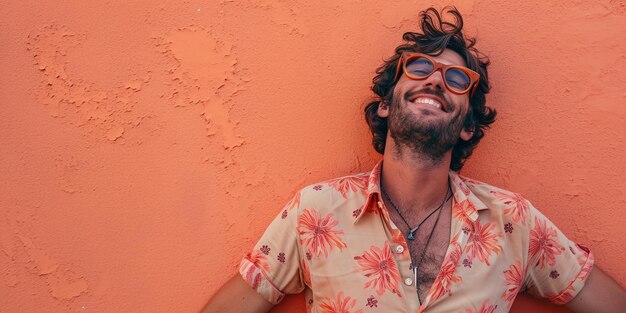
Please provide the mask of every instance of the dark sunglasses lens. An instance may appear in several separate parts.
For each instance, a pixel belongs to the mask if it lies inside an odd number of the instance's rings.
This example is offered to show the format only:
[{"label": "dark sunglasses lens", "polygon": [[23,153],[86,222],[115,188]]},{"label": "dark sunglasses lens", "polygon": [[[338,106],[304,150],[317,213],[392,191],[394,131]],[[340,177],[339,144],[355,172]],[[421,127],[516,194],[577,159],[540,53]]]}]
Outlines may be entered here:
[{"label": "dark sunglasses lens", "polygon": [[455,68],[451,68],[446,71],[445,75],[445,79],[448,86],[452,89],[459,91],[465,91],[469,89],[471,80],[469,76],[463,71],[459,69]]},{"label": "dark sunglasses lens", "polygon": [[434,69],[434,64],[425,58],[413,58],[406,61],[406,67],[407,75],[420,78],[426,77],[432,73]]}]

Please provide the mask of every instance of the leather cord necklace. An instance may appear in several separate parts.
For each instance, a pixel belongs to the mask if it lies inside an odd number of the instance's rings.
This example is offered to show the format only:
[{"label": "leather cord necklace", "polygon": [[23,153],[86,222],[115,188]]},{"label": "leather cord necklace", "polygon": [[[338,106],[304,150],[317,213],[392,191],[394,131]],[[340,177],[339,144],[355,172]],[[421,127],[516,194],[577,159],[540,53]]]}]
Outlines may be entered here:
[{"label": "leather cord necklace", "polygon": [[384,196],[389,202],[409,229],[407,233],[407,239],[411,240],[411,241],[415,239],[414,234],[424,222],[426,222],[431,216],[442,208],[449,198],[450,186],[448,182],[448,188],[441,204],[434,210],[416,226],[412,228],[395,204],[391,198],[386,192],[383,186],[382,181],[380,185],[381,187],[381,191]]}]

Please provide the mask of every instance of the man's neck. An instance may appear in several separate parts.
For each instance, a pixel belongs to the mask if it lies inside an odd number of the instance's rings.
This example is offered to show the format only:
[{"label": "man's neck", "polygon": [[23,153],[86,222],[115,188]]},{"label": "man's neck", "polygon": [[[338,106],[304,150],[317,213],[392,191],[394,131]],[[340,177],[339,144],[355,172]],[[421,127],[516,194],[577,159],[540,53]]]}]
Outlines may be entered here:
[{"label": "man's neck", "polygon": [[417,215],[423,210],[430,210],[438,206],[447,192],[448,184],[448,178],[451,155],[450,152],[445,155],[442,160],[434,161],[407,149],[403,149],[394,146],[393,140],[387,140],[387,144],[383,160],[383,166],[381,182],[385,191],[402,212],[414,211]]}]

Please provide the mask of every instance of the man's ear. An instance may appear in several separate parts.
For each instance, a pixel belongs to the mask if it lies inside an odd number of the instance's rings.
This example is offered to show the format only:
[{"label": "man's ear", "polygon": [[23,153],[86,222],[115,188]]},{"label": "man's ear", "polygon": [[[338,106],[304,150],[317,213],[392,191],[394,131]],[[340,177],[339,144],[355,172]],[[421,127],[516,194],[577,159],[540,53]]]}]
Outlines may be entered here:
[{"label": "man's ear", "polygon": [[459,136],[461,140],[466,141],[470,140],[473,136],[474,132],[474,127],[468,128],[470,129],[463,128]]},{"label": "man's ear", "polygon": [[389,106],[387,102],[385,101],[381,101],[378,106],[377,113],[378,116],[382,118],[387,118],[389,115]]}]

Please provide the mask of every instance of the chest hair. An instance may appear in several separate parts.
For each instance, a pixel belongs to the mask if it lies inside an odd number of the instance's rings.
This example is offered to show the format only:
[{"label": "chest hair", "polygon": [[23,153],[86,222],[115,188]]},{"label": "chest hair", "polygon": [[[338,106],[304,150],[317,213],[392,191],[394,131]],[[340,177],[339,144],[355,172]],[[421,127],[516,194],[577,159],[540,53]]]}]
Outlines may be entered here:
[{"label": "chest hair", "polygon": [[[406,236],[409,230],[407,226],[393,209],[389,211],[390,218],[402,233],[407,244],[413,265],[419,264],[417,282],[420,299],[425,299],[440,270],[446,252],[449,244],[450,237],[451,215],[451,202],[450,200],[442,210],[441,215],[434,231],[432,238],[426,247],[428,238],[434,228],[437,217],[437,212],[414,233],[415,240],[408,240]],[[407,221],[412,225],[416,225],[419,221],[408,219]],[[422,257],[423,249],[426,248],[423,258]]]}]

